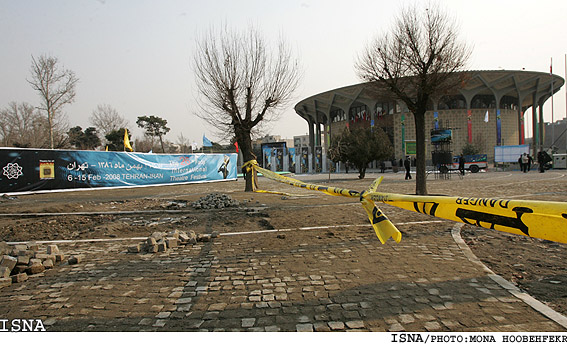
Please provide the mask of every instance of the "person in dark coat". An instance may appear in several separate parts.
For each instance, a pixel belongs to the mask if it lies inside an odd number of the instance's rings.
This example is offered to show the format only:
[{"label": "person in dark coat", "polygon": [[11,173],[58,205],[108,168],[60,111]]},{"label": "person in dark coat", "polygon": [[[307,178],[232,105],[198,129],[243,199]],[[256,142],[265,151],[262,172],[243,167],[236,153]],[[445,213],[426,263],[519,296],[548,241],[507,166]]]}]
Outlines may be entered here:
[{"label": "person in dark coat", "polygon": [[459,157],[459,170],[462,176],[463,175],[464,177],[465,173],[465,159],[462,153]]},{"label": "person in dark coat", "polygon": [[544,151],[539,151],[537,155],[537,159],[539,166],[539,171],[540,173],[544,173],[545,171],[545,167],[544,167],[546,162],[545,159],[545,154],[542,152]]},{"label": "person in dark coat", "polygon": [[412,179],[411,172],[410,174],[411,164],[410,157],[408,156],[406,156],[406,158],[404,162],[404,166],[406,171],[405,180]]}]

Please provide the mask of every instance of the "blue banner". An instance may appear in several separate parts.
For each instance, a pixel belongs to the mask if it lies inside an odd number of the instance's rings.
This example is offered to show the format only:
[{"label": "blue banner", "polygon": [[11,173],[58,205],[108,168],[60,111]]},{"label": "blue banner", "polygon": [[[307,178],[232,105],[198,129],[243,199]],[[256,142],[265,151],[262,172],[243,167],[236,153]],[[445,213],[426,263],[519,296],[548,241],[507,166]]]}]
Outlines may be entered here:
[{"label": "blue banner", "polygon": [[236,170],[237,154],[160,154],[125,152],[44,150],[38,149],[16,149],[2,148],[0,152],[0,166],[2,170],[0,177],[0,192],[14,192],[79,188],[120,187],[215,181],[236,179]]}]

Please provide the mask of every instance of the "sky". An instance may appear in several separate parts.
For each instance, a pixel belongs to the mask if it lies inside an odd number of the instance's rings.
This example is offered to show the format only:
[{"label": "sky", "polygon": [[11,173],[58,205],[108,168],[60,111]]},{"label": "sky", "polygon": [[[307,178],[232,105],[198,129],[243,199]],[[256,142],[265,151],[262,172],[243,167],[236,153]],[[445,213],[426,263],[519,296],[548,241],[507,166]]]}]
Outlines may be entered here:
[{"label": "sky", "polygon": [[[195,101],[198,96],[191,66],[197,38],[211,28],[226,24],[237,29],[245,29],[252,24],[261,32],[268,43],[275,42],[281,34],[288,43],[301,63],[302,79],[290,103],[281,113],[280,119],[272,124],[268,134],[289,138],[307,133],[307,124],[292,110],[297,102],[318,93],[361,82],[357,77],[354,68],[356,57],[372,37],[389,30],[394,17],[402,7],[415,1],[352,0],[348,1],[272,0],[195,1],[184,0],[0,0],[0,109],[7,107],[10,102],[40,104],[40,98],[27,81],[30,77],[31,58],[44,55],[57,57],[62,67],[74,71],[79,80],[75,102],[64,107],[70,126],[90,127],[89,117],[99,104],[108,104],[127,120],[134,139],[142,138],[143,132],[135,123],[138,116],[153,115],[166,119],[171,130],[166,139],[176,143],[181,136],[193,142],[202,143],[203,134],[215,142],[214,131],[195,115],[198,110]],[[522,70],[548,72],[553,60],[553,73],[565,79],[565,57],[567,46],[564,24],[567,2],[563,0],[526,1],[522,0],[439,0],[438,4],[459,22],[459,38],[472,46],[472,54],[467,70]],[[565,87],[553,96],[553,120],[565,118],[566,108]],[[544,107],[545,122],[551,121],[551,100]],[[527,111],[527,134],[531,137],[531,112]]]}]

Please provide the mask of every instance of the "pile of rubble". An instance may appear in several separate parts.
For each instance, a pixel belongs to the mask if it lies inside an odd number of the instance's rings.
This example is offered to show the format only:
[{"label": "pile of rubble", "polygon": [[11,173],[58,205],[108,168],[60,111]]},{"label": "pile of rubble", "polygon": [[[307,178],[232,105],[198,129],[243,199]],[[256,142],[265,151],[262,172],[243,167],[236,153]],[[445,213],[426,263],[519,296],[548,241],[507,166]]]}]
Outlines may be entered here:
[{"label": "pile of rubble", "polygon": [[[27,280],[29,275],[34,275],[42,273],[47,269],[51,269],[56,265],[65,261],[66,257],[55,244],[48,245],[42,249],[37,243],[31,242],[27,244],[23,244],[9,245],[5,242],[0,242],[0,288],[9,286],[13,283],[18,283]],[[70,264],[77,264],[82,260],[82,256],[72,256],[66,261]]]},{"label": "pile of rubble", "polygon": [[207,195],[192,203],[192,207],[196,209],[217,209],[229,207],[235,207],[239,206],[239,202],[233,199],[229,196],[225,194],[217,193],[212,193]]},{"label": "pile of rubble", "polygon": [[178,230],[175,230],[168,233],[162,232],[154,232],[145,240],[137,244],[128,247],[128,253],[152,253],[165,252],[169,249],[175,248],[182,245],[192,245],[198,242],[207,242],[219,235],[216,231],[211,234],[201,234],[197,235],[194,231],[191,230],[187,232]]}]

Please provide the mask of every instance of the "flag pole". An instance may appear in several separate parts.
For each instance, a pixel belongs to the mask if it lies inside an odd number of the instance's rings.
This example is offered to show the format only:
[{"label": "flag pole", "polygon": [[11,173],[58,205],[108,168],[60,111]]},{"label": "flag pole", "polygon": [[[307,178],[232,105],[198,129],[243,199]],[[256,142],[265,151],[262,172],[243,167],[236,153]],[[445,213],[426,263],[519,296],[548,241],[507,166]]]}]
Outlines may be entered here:
[{"label": "flag pole", "polygon": [[552,155],[553,153],[553,146],[555,141],[554,130],[554,103],[553,96],[554,92],[553,87],[553,83],[552,64],[552,59],[551,57],[550,67],[551,87],[551,122],[552,136],[551,145]]}]

